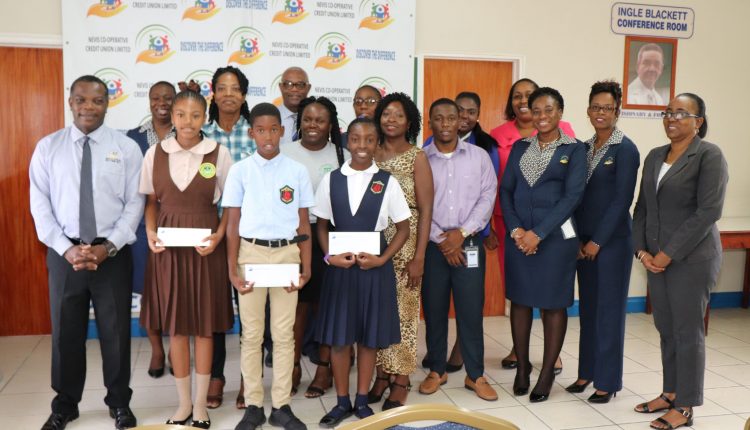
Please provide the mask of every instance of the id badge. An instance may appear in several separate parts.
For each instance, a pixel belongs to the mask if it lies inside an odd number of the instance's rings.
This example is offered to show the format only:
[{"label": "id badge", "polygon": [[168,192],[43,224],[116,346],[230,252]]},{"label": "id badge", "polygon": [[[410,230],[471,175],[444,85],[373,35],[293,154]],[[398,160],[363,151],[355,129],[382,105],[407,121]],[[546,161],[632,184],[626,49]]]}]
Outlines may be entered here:
[{"label": "id badge", "polygon": [[467,268],[475,268],[479,267],[479,248],[476,246],[466,246],[464,250],[466,257],[467,264]]}]

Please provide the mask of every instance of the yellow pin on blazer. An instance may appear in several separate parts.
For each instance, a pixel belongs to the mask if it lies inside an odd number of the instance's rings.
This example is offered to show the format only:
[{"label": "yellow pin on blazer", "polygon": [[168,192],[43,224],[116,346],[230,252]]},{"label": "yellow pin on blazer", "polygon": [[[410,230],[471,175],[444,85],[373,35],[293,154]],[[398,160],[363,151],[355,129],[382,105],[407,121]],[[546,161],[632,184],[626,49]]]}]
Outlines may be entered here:
[{"label": "yellow pin on blazer", "polygon": [[613,157],[609,157],[604,161],[604,165],[610,165],[614,163],[614,159]]},{"label": "yellow pin on blazer", "polygon": [[560,158],[560,163],[563,164],[568,164],[569,160],[569,157],[565,155]]}]

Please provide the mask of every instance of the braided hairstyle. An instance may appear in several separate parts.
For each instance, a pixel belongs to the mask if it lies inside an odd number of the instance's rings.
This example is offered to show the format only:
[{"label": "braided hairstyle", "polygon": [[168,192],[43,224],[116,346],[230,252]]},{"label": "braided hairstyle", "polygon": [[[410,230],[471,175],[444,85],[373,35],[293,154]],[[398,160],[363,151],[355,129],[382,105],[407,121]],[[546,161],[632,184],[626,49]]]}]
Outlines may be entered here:
[{"label": "braided hairstyle", "polygon": [[335,148],[339,166],[343,165],[345,160],[341,143],[342,142],[341,131],[339,127],[337,112],[336,107],[331,100],[323,96],[317,97],[311,96],[302,100],[299,105],[296,123],[296,130],[301,130],[302,119],[305,108],[313,104],[318,104],[324,107],[327,111],[329,115],[329,121],[331,128],[329,138]]},{"label": "braided hairstyle", "polygon": [[[241,92],[243,96],[247,96],[249,85],[249,81],[243,72],[238,68],[231,66],[217,68],[211,80],[212,89],[215,90],[219,78],[226,73],[231,73],[235,75],[239,83]],[[213,99],[209,107],[208,122],[218,121],[219,115],[219,107]],[[250,124],[250,112],[246,99],[242,104],[240,110],[241,116]]]}]

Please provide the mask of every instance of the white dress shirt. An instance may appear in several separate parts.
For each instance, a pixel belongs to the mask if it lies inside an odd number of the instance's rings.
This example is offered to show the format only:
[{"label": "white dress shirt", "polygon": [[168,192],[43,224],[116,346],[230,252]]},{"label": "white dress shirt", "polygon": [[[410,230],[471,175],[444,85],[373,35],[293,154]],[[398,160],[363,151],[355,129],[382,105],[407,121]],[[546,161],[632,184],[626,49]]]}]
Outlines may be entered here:
[{"label": "white dress shirt", "polygon": [[628,91],[627,103],[631,104],[650,105],[655,105],[657,106],[666,105],[662,96],[654,88],[650,89],[645,86],[639,78],[637,78],[628,85],[627,91]]},{"label": "white dress shirt", "polygon": [[[79,203],[81,163],[84,134],[73,125],[46,136],[38,142],[32,157],[29,169],[30,183],[30,206],[39,240],[62,256],[72,244],[69,238],[79,238]],[[143,156],[137,143],[120,132],[103,125],[88,135],[92,158],[93,194],[98,237],[108,238],[118,249],[136,240],[135,231],[143,214],[144,202],[143,196],[138,193],[138,185]]]},{"label": "white dress shirt", "polygon": [[292,143],[294,140],[293,138],[296,132],[297,113],[291,112],[283,103],[279,106],[279,110],[281,115],[281,121],[282,125],[285,129],[284,134],[281,139],[280,142],[281,145]]}]

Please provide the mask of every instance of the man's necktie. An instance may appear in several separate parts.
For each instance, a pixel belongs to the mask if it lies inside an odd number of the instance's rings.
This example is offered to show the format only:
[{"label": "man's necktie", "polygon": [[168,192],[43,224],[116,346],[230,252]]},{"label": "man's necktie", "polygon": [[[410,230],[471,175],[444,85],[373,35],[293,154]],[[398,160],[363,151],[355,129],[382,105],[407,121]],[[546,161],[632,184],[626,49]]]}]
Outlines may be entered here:
[{"label": "man's necktie", "polygon": [[81,240],[85,243],[90,244],[97,236],[96,220],[94,208],[93,195],[92,166],[92,161],[91,150],[89,142],[89,137],[84,137],[81,166],[79,213],[79,235]]}]

